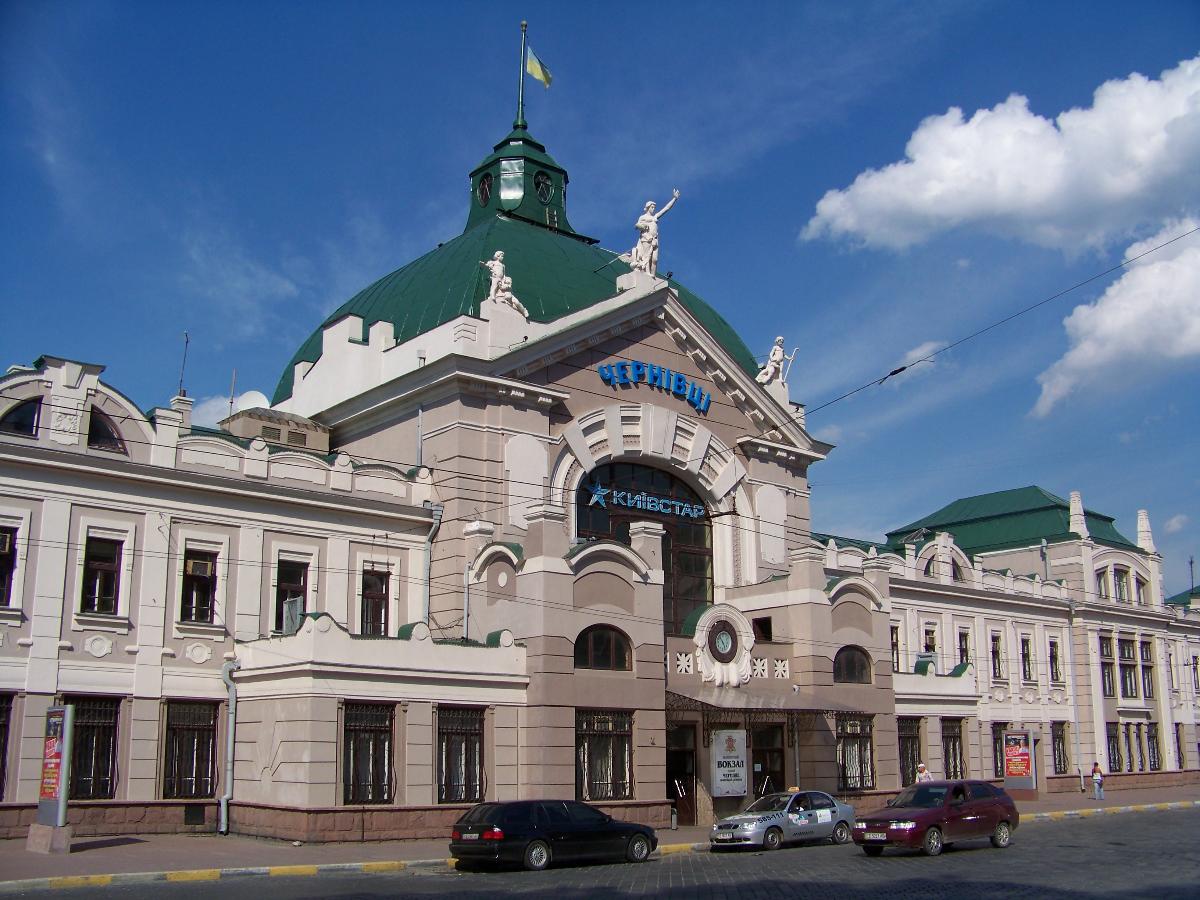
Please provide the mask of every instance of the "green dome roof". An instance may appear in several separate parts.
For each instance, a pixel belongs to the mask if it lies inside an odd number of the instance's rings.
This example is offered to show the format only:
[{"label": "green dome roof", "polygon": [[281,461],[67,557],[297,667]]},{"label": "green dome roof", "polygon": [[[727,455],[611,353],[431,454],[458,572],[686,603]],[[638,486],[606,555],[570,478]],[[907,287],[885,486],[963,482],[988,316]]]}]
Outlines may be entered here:
[{"label": "green dome roof", "polygon": [[[531,320],[548,323],[588,307],[617,293],[615,279],[631,270],[616,254],[575,233],[567,223],[561,197],[567,174],[546,155],[543,148],[522,130],[513,132],[472,174],[473,185],[494,166],[499,184],[503,164],[514,159],[536,160],[554,177],[555,203],[561,214],[548,225],[522,215],[537,201],[534,197],[518,197],[515,203],[482,204],[475,199],[463,234],[370,285],[333,312],[294,354],[279,382],[271,402],[275,405],[291,397],[295,365],[302,361],[317,362],[322,352],[322,330],[343,318],[356,315],[363,320],[362,340],[367,340],[370,327],[381,320],[393,323],[396,343],[401,344],[460,316],[478,315],[480,302],[486,298],[490,278],[479,261],[490,259],[495,250],[504,250],[507,273],[513,278],[514,293],[528,309]],[[670,284],[694,316],[750,375],[759,371],[755,358],[727,322],[701,299],[671,279]],[[531,184],[535,173],[525,172]]]}]

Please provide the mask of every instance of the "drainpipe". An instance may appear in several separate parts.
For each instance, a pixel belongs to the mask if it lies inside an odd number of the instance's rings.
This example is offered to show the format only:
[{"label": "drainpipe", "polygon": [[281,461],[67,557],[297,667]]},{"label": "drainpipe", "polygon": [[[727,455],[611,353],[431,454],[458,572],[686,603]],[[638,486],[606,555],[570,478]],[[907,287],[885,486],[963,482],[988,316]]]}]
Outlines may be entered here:
[{"label": "drainpipe", "polygon": [[424,610],[423,618],[427,626],[430,620],[430,600],[432,553],[432,544],[441,524],[444,508],[442,504],[430,504],[429,508],[433,516],[433,521],[427,536],[425,549]]},{"label": "drainpipe", "polygon": [[236,720],[237,688],[231,677],[233,672],[241,669],[241,663],[235,659],[224,663],[221,672],[228,693],[225,761],[225,791],[219,799],[219,833],[225,835],[229,833],[229,802],[233,797],[234,777],[235,724]]},{"label": "drainpipe", "polygon": [[[1069,635],[1068,648],[1071,652],[1068,667],[1071,694],[1073,703],[1073,720],[1072,725],[1074,749],[1080,792],[1087,792],[1081,767],[1079,726],[1080,710],[1080,698],[1077,691],[1075,669],[1076,665],[1075,652],[1076,604],[1075,599],[1068,599]],[[1088,643],[1085,632],[1084,642],[1085,652],[1084,660],[1088,660]],[[1098,724],[1094,720],[1093,725],[1093,733],[1095,734]],[[1092,712],[1094,718],[1095,710],[1093,705]]]},{"label": "drainpipe", "polygon": [[470,565],[468,562],[464,567],[463,617],[463,631],[462,638],[464,643],[468,641],[469,601]]}]

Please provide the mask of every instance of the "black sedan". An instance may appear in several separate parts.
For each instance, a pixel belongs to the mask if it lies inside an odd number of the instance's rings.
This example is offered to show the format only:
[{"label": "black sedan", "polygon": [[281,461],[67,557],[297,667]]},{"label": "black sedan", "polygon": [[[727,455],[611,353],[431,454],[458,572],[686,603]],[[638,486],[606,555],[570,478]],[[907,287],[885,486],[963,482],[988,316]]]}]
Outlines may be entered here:
[{"label": "black sedan", "polygon": [[555,800],[480,803],[463,815],[452,829],[450,855],[464,861],[521,863],[527,869],[540,870],[555,862],[613,859],[644,862],[659,843],[652,827],[620,821],[582,802]]}]

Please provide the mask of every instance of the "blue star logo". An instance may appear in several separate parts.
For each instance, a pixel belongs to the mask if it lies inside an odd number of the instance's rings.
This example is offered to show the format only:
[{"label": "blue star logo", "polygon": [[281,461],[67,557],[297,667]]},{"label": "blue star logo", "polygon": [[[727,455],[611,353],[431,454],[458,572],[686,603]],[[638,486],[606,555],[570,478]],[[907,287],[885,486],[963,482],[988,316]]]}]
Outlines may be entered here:
[{"label": "blue star logo", "polygon": [[610,493],[611,489],[604,488],[595,482],[587,486],[592,495],[588,505],[589,507],[597,504],[606,509],[606,504],[605,499],[606,495]]}]

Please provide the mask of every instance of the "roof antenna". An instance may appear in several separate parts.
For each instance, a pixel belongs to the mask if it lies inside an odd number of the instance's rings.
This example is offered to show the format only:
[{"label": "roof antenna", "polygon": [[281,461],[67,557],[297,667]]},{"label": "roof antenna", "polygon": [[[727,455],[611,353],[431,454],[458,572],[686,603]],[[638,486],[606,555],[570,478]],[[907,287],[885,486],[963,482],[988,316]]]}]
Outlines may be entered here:
[{"label": "roof antenna", "polygon": [[1189,555],[1189,568],[1191,587],[1190,593],[1195,593],[1195,588],[1194,561],[1194,556]]},{"label": "roof antenna", "polygon": [[186,391],[184,387],[184,376],[186,367],[188,347],[190,340],[187,330],[183,333],[184,341],[184,347],[183,351],[178,392],[178,396],[182,397],[186,397]]},{"label": "roof antenna", "polygon": [[527,21],[521,20],[521,46],[519,68],[519,83],[517,116],[513,126],[514,130],[520,130],[528,128],[524,116],[524,84],[526,64],[526,41]]},{"label": "roof antenna", "polygon": [[229,416],[232,417],[234,413],[236,386],[236,368],[234,368],[232,373],[229,403]]}]

